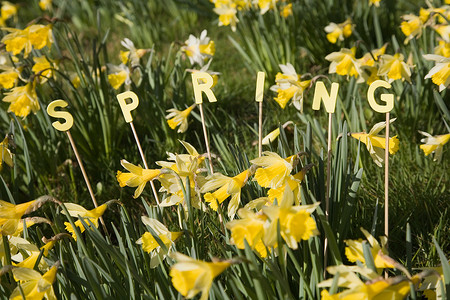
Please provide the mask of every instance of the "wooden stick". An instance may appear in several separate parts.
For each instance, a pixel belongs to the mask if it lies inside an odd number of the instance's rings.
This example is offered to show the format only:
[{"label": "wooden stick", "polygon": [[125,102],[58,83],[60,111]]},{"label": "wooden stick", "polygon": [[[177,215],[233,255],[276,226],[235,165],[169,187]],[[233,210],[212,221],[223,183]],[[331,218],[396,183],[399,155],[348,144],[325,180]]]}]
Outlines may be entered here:
[{"label": "wooden stick", "polygon": [[[133,134],[137,144],[140,155],[146,169],[148,169],[148,165],[143,152],[138,136],[134,126],[133,122],[128,123],[130,124]],[[155,199],[158,205],[160,204],[158,195],[156,189],[152,180],[151,179],[150,183]]]},{"label": "wooden stick", "polygon": [[[66,131],[66,132],[75,155],[83,176],[86,184],[93,203],[96,209],[98,205],[93,191],[83,164],[81,160],[81,158],[77,150],[76,146],[69,130]],[[102,217],[99,218],[102,224],[104,231],[108,236],[108,232],[106,226]]]},{"label": "wooden stick", "polygon": [[263,114],[262,110],[263,110],[262,102],[263,101],[259,102],[259,132],[258,130],[259,138],[259,148],[258,154],[259,152],[259,157],[263,156],[262,155],[262,128]]},{"label": "wooden stick", "polygon": [[203,107],[202,103],[200,103],[198,104],[201,116],[202,125],[203,129],[204,137],[207,150],[207,154],[208,156],[210,169],[212,174],[214,173],[213,168],[210,150],[208,137],[206,129],[205,120],[204,118]]},{"label": "wooden stick", "polygon": [[[326,219],[328,222],[329,218],[329,214],[330,206],[329,199],[331,180],[331,168],[332,148],[331,144],[332,136],[332,113],[329,113],[328,128],[328,135],[327,158],[327,172],[326,193],[325,198],[326,206],[325,213]],[[327,237],[326,236],[324,242],[324,277],[325,279],[327,264],[328,241]]]},{"label": "wooden stick", "polygon": [[385,215],[385,235],[388,240],[389,234],[389,226],[388,222],[389,214],[389,182],[389,137],[390,131],[389,133],[390,118],[390,114],[388,111],[386,114],[386,129],[385,156]]}]

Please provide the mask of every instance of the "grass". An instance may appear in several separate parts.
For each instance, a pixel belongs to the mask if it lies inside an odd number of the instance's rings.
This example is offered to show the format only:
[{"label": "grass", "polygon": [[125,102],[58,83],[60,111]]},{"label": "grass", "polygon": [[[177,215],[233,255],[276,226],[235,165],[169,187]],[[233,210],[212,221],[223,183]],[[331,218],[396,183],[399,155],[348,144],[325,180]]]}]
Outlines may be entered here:
[{"label": "grass", "polygon": [[[0,199],[21,203],[48,194],[63,202],[71,202],[92,207],[79,167],[65,135],[54,130],[44,108],[54,99],[67,99],[76,125],[71,129],[99,203],[118,198],[121,204],[109,207],[104,217],[109,235],[100,227],[77,234],[77,241],[64,237],[44,260],[50,263],[61,261],[54,293],[61,299],[72,297],[97,299],[110,298],[182,299],[170,281],[169,268],[176,262],[170,257],[155,269],[149,267],[150,255],[135,243],[145,231],[150,231],[162,248],[164,243],[154,230],[142,224],[139,216],[146,215],[159,220],[171,230],[183,232],[183,237],[171,247],[194,258],[210,261],[212,257],[240,260],[215,281],[210,292],[211,299],[281,299],[318,298],[321,289],[316,285],[324,279],[323,251],[326,237],[329,249],[328,265],[348,263],[345,255],[346,240],[362,237],[359,227],[367,229],[376,237],[383,235],[384,170],[374,164],[363,144],[347,135],[352,132],[368,131],[376,123],[384,120],[384,116],[372,111],[366,100],[367,85],[345,77],[327,73],[329,64],[324,56],[343,47],[357,46],[357,57],[389,41],[389,53],[402,52],[406,58],[411,52],[415,63],[411,84],[397,80],[391,88],[396,98],[391,135],[398,135],[401,142],[400,150],[390,160],[390,218],[389,255],[406,266],[418,268],[445,264],[449,253],[449,149],[446,145],[440,165],[425,156],[419,147],[421,136],[418,130],[440,135],[449,131],[448,91],[439,92],[431,80],[423,80],[433,64],[423,59],[422,54],[431,53],[437,37],[433,30],[425,30],[422,37],[403,45],[404,36],[400,30],[401,15],[418,12],[424,5],[411,1],[386,2],[377,10],[363,1],[294,1],[293,17],[283,19],[277,10],[261,15],[257,9],[238,12],[237,32],[217,25],[217,16],[212,12],[213,4],[205,0],[188,1],[172,0],[165,3],[133,1],[54,1],[53,10],[42,14],[57,18],[53,28],[54,44],[51,49],[34,50],[32,55],[45,55],[58,61],[57,76],[37,88],[41,110],[23,120],[7,112],[8,103],[2,103],[0,132],[14,134],[15,168],[3,167]],[[122,158],[138,165],[140,159],[134,139],[114,97],[125,88],[114,90],[108,82],[108,63],[119,64],[120,40],[128,36],[138,48],[150,48],[133,74],[130,89],[139,95],[139,108],[133,113],[134,123],[150,167],[157,168],[156,161],[167,160],[167,152],[186,153],[179,139],[189,142],[201,153],[206,152],[198,109],[191,114],[188,132],[180,134],[169,128],[165,120],[166,110],[174,107],[182,110],[193,103],[189,61],[180,48],[191,33],[198,36],[205,27],[217,47],[210,69],[222,73],[214,90],[218,103],[205,103],[206,124],[214,158],[215,171],[233,177],[251,166],[250,160],[257,157],[258,107],[254,100],[257,70],[266,71],[264,103],[264,134],[290,120],[295,124],[281,131],[280,139],[263,148],[285,157],[302,151],[295,173],[311,163],[312,167],[301,184],[302,204],[322,203],[312,215],[321,234],[299,243],[297,249],[290,249],[282,238],[280,224],[276,227],[278,243],[267,258],[261,258],[247,241],[243,250],[232,245],[231,232],[223,227],[214,211],[193,209],[194,193],[190,181],[180,178],[184,186],[185,211],[181,205],[165,208],[149,205],[155,201],[149,186],[138,199],[132,199],[134,188],[120,188],[115,177]],[[323,110],[312,111],[313,86],[306,90],[303,114],[290,105],[283,111],[273,99],[276,94],[268,89],[274,84],[279,65],[290,62],[303,73],[327,76],[329,80],[340,84],[337,108],[333,118],[332,149],[331,212],[328,219],[325,215],[325,199],[327,116]],[[75,218],[62,216],[63,205],[46,204],[32,215],[47,217],[53,225],[39,224],[25,231],[24,236],[39,247],[43,236],[49,237],[65,231],[64,221],[74,225]],[[344,22],[343,16],[353,18],[355,25],[354,36],[338,45],[329,44],[323,29],[330,22]],[[8,19],[8,26],[26,27],[25,21],[41,17],[36,0],[30,9],[21,5],[16,23]],[[242,189],[241,206],[267,194],[267,190],[251,180]],[[10,295],[16,284],[9,274],[2,277],[1,294]],[[29,58],[23,61],[23,75],[30,75],[33,61]],[[226,215],[226,202],[219,211],[225,223],[231,221]],[[75,74],[81,79],[80,87],[76,88],[70,80]],[[84,227],[92,221],[84,218]],[[448,285],[448,274],[442,282]],[[401,274],[398,269],[389,275]]]}]

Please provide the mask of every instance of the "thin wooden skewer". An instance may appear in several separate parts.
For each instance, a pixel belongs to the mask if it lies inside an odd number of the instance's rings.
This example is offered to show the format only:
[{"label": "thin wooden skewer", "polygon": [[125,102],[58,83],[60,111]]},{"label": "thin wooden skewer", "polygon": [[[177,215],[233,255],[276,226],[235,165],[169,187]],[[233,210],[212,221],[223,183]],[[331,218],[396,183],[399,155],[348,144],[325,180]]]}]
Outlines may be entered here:
[{"label": "thin wooden skewer", "polygon": [[[326,185],[325,206],[326,204],[325,213],[326,219],[328,222],[329,218],[329,214],[330,206],[329,199],[331,180],[331,166],[332,148],[331,144],[332,134],[332,113],[329,113],[328,128],[328,135],[327,158],[327,181]],[[324,278],[326,274],[327,263],[328,241],[327,237],[325,237],[324,244]]]},{"label": "thin wooden skewer", "polygon": [[[140,155],[146,169],[148,169],[148,165],[143,152],[138,136],[134,126],[133,122],[128,123],[130,124],[133,134],[137,144]],[[151,179],[150,183],[155,199],[158,205],[160,204],[158,195],[156,189],[152,180]]]},{"label": "thin wooden skewer", "polygon": [[207,150],[207,154],[208,156],[210,169],[212,174],[214,173],[212,162],[212,160],[210,150],[208,137],[206,129],[205,121],[204,117],[203,108],[202,102],[198,104],[199,107],[201,118],[204,136],[206,146]]},{"label": "thin wooden skewer", "polygon": [[258,154],[259,152],[259,157],[263,156],[262,155],[262,130],[263,112],[263,105],[262,101],[260,102],[259,103],[259,133],[258,131],[259,137],[259,149]]},{"label": "thin wooden skewer", "polygon": [[[83,164],[81,160],[81,158],[77,150],[76,146],[69,130],[66,131],[66,132],[70,142],[72,148],[76,157],[77,161],[79,165],[90,195],[93,203],[96,209],[98,205],[93,191]],[[106,226],[102,217],[99,217],[100,221],[106,234],[108,235],[108,232]]]},{"label": "thin wooden skewer", "polygon": [[388,225],[389,211],[389,138],[390,132],[389,128],[390,122],[390,114],[388,111],[386,114],[386,132],[385,153],[385,217],[385,235],[388,240],[389,234],[389,223]]}]

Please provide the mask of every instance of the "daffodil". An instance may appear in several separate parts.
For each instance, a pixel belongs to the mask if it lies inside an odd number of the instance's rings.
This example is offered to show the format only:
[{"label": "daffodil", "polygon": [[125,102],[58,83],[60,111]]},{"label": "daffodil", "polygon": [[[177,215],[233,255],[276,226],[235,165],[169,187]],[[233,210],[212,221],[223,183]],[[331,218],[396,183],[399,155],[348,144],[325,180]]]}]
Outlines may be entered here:
[{"label": "daffodil", "polygon": [[371,67],[375,66],[376,63],[381,55],[384,55],[387,47],[387,44],[384,44],[381,48],[375,49],[365,54],[364,54],[362,58],[358,59],[358,62],[360,66],[367,66]]},{"label": "daffodil", "polygon": [[50,10],[52,7],[52,0],[40,0],[39,2],[39,6],[43,11]]},{"label": "daffodil", "polygon": [[24,229],[24,225],[27,229],[28,228],[36,224],[42,223],[46,223],[50,225],[52,225],[51,221],[45,218],[39,217],[29,217],[27,218],[21,219],[18,224],[18,226],[15,232],[10,235],[14,236],[18,236],[22,234]]},{"label": "daffodil", "polygon": [[[104,213],[108,205],[106,203],[99,206],[91,210],[87,210],[83,207],[77,204],[71,203],[64,203],[64,207],[65,206],[70,216],[73,217],[83,218],[86,224],[90,226],[89,221],[93,223],[95,227],[98,227],[98,223],[99,219]],[[76,233],[70,222],[64,222],[67,231],[71,233],[74,240],[78,240],[77,239]],[[85,231],[85,228],[81,220],[78,220],[74,223],[76,227],[78,227],[81,233]]]},{"label": "daffodil", "polygon": [[274,99],[280,106],[280,107],[284,109],[288,101],[292,99],[294,105],[298,110],[303,111],[303,94],[304,90],[310,86],[311,80],[301,80],[301,75],[297,74],[293,66],[289,63],[285,65],[281,64],[279,66],[282,72],[283,73],[277,73],[275,80],[276,84],[270,87],[271,90],[279,94]]},{"label": "daffodil", "polygon": [[435,30],[440,36],[444,41],[449,42],[450,42],[450,25],[434,25],[433,27]]},{"label": "daffodil", "polygon": [[262,15],[264,14],[275,6],[275,4],[276,0],[257,0],[256,2],[258,7],[260,10],[260,14]]},{"label": "daffodil", "polygon": [[[351,136],[365,144],[374,162],[381,168],[384,160],[384,152],[386,141],[385,137],[377,136],[378,133],[386,127],[386,122],[379,122],[373,126],[369,133],[352,133]],[[392,155],[398,151],[399,147],[399,141],[396,135],[395,137],[389,138],[389,153]],[[394,122],[395,118],[391,120],[390,119],[390,123]]]},{"label": "daffodil", "polygon": [[438,43],[438,47],[437,45],[434,49],[434,54],[439,55],[445,57],[450,57],[450,42],[447,42],[443,40],[439,40]]},{"label": "daffodil", "polygon": [[44,297],[49,300],[57,300],[53,288],[53,283],[55,282],[57,270],[59,266],[59,261],[55,265],[42,275],[38,272],[32,269],[26,268],[14,268],[12,271],[15,279],[20,281],[20,287],[18,286],[11,294],[9,299],[12,300],[30,299],[37,300],[43,299]]},{"label": "daffodil", "polygon": [[179,154],[169,153],[168,161],[158,161],[156,164],[169,171],[165,172],[158,177],[161,184],[160,192],[166,192],[167,196],[160,204],[160,206],[170,206],[180,204],[187,210],[187,204],[185,201],[183,192],[180,183],[180,178],[184,185],[188,176],[191,193],[191,205],[196,208],[200,209],[204,207],[204,206],[199,195],[199,189],[204,185],[204,177],[200,174],[204,166],[204,155],[200,155],[192,145],[184,141],[180,141],[184,147],[188,152],[188,154]]},{"label": "daffodil", "polygon": [[380,65],[378,73],[378,76],[383,76],[387,77],[389,82],[400,79],[405,80],[411,82],[410,75],[411,77],[411,65],[404,62],[404,57],[402,53],[398,53],[394,55],[388,55],[386,54],[381,56],[380,61]]},{"label": "daffodil", "polygon": [[426,59],[435,61],[435,65],[429,72],[425,77],[425,79],[431,78],[433,83],[439,86],[439,91],[444,90],[450,83],[450,57],[446,57],[438,55],[428,54],[422,56]]},{"label": "daffodil", "polygon": [[[276,129],[272,131],[262,139],[262,145],[268,145],[272,142],[276,140],[280,134],[280,130],[281,129],[277,128]],[[289,125],[294,123],[292,121],[288,121],[281,126],[284,128],[285,128]]]},{"label": "daffodil", "polygon": [[356,78],[358,78],[360,74],[359,64],[356,58],[355,59],[356,48],[354,47],[350,49],[343,48],[338,52],[333,52],[329,54],[325,57],[326,60],[331,61],[329,68],[329,74],[336,73],[342,76],[353,76]]},{"label": "daffodil", "polygon": [[188,126],[188,121],[187,119],[193,109],[195,108],[196,104],[194,104],[184,110],[181,111],[174,108],[168,110],[166,111],[170,114],[166,115],[167,122],[170,128],[175,129],[178,125],[179,127],[177,131],[179,133],[183,133],[187,130]]},{"label": "daffodil", "polygon": [[203,30],[198,38],[191,34],[186,42],[182,49],[189,59],[191,64],[193,65],[196,63],[201,66],[203,66],[206,60],[214,55],[215,51],[215,45],[213,41],[212,42],[208,36],[207,38],[207,30]]},{"label": "daffodil", "polygon": [[285,159],[281,158],[277,153],[271,152],[263,152],[263,156],[255,159],[251,160],[251,163],[261,167],[256,170],[255,176],[254,180],[256,180],[260,186],[264,187],[273,188],[277,188],[284,184],[285,181],[290,174],[296,162],[296,155],[291,156]]},{"label": "daffodil", "polygon": [[3,167],[3,163],[5,163],[11,167],[13,167],[13,155],[10,150],[8,146],[9,145],[9,141],[8,134],[0,144],[1,157],[0,162],[0,171],[1,171]]},{"label": "daffodil", "polygon": [[280,12],[280,16],[283,16],[281,17],[286,18],[292,15],[293,13],[292,7],[292,3],[289,3],[285,5],[281,8]]},{"label": "daffodil", "polygon": [[296,174],[288,176],[284,184],[277,188],[273,188],[268,191],[267,196],[272,204],[276,198],[279,204],[285,196],[285,193],[292,193],[292,197],[294,198],[294,204],[299,205],[301,201],[300,185],[304,178],[306,174],[311,168],[314,165],[309,164]]},{"label": "daffodil", "polygon": [[28,214],[35,211],[43,204],[51,198],[47,196],[42,196],[35,200],[15,205],[6,201],[0,200],[0,235],[11,235],[16,232],[20,222],[23,215]]},{"label": "daffodil", "polygon": [[266,206],[262,208],[263,213],[269,218],[270,224],[265,239],[265,244],[269,246],[274,246],[278,244],[277,232],[279,227],[279,231],[283,239],[290,248],[294,249],[298,249],[298,243],[302,240],[307,240],[312,237],[319,234],[315,220],[311,216],[312,212],[316,209],[319,203],[312,205],[301,205],[293,206],[293,200],[290,195],[292,193],[286,193],[287,196],[281,201],[280,206],[276,205]]},{"label": "daffodil", "polygon": [[49,48],[50,48],[53,42],[52,28],[52,24],[46,25],[36,24],[28,27],[24,29],[27,33],[27,37],[30,42],[35,49],[39,50],[47,46]]},{"label": "daffodil", "polygon": [[107,64],[108,70],[109,68],[108,80],[112,87],[116,90],[117,90],[125,83],[126,86],[130,86],[132,82],[131,79],[130,74],[130,70],[126,65],[122,64],[119,65]]},{"label": "daffodil", "polygon": [[[8,68],[9,69],[1,73],[0,74],[0,87],[7,89],[13,88],[15,84],[16,84],[19,77],[19,73],[17,70]],[[0,68],[1,70],[3,66],[0,66]]]},{"label": "daffodil", "polygon": [[146,53],[150,51],[149,49],[136,49],[133,42],[130,39],[126,38],[125,39],[121,41],[121,45],[127,49],[129,50],[127,51],[120,51],[120,59],[121,57],[122,64],[126,65],[129,61],[131,62],[131,66],[134,67],[139,65],[139,61]]},{"label": "daffodil", "polygon": [[17,5],[15,5],[7,1],[2,1],[1,6],[1,10],[0,8],[1,13],[0,18],[0,26],[4,26],[6,21],[7,20],[12,17],[17,15]]},{"label": "daffodil", "polygon": [[217,1],[215,4],[214,12],[219,15],[219,21],[218,25],[221,26],[230,26],[233,32],[236,30],[236,25],[239,21],[237,17],[236,18],[237,11],[236,4],[231,2],[232,1]]},{"label": "daffodil", "polygon": [[153,230],[164,245],[164,248],[160,245],[151,232],[145,232],[140,239],[136,241],[137,244],[141,244],[144,251],[151,254],[150,268],[155,268],[170,252],[172,248],[173,243],[182,235],[182,232],[171,232],[160,222],[158,220],[143,216],[142,215],[141,219],[144,224],[148,226]]},{"label": "daffodil", "polygon": [[[231,199],[228,205],[228,216],[233,219],[236,212],[240,203],[241,193],[241,188],[245,185],[249,178],[253,173],[254,168],[250,168],[233,177],[228,177],[223,175],[219,173],[216,173],[211,176],[206,178],[207,182],[203,186],[201,190],[202,193],[209,192],[204,195],[205,202],[208,202],[211,208],[216,211],[218,209],[218,205],[220,204],[231,195]],[[213,190],[217,189],[215,192],[211,193],[209,191]]]},{"label": "daffodil", "polygon": [[332,22],[324,28],[327,33],[327,38],[329,42],[335,44],[338,40],[341,41],[348,37],[352,34],[352,29],[353,25],[350,19],[347,19],[345,22],[338,24]]},{"label": "daffodil", "polygon": [[124,187],[126,186],[133,187],[137,187],[133,197],[136,198],[141,194],[147,182],[155,179],[161,174],[161,170],[155,169],[144,169],[140,166],[134,165],[123,159],[120,164],[131,173],[124,173],[118,170],[116,177],[119,183],[120,187]]},{"label": "daffodil", "polygon": [[244,208],[245,209],[239,209],[238,214],[241,219],[229,221],[226,226],[231,232],[231,236],[230,243],[235,245],[239,249],[245,249],[245,240],[250,248],[254,249],[259,253],[262,258],[267,257],[267,249],[263,242],[265,232],[265,228],[267,225],[267,216],[260,214],[256,214],[251,211]]},{"label": "daffodil", "polygon": [[401,16],[404,20],[401,24],[400,28],[403,33],[406,37],[405,41],[403,42],[406,44],[413,38],[418,38],[422,34],[422,30],[424,26],[424,25],[420,17],[415,15],[410,14],[408,15]]},{"label": "daffodil", "polygon": [[209,292],[214,278],[221,274],[224,270],[230,266],[231,262],[224,261],[218,262],[206,262],[194,259],[179,253],[174,253],[170,255],[178,262],[171,266],[170,275],[172,279],[172,283],[176,290],[188,299],[192,298],[199,293],[202,293],[200,300],[204,300],[208,299]]},{"label": "daffodil", "polygon": [[35,63],[33,67],[32,66],[32,71],[37,75],[39,75],[39,81],[41,84],[45,83],[48,79],[54,76],[55,65],[44,56],[40,56],[42,57],[34,57],[33,59]]},{"label": "daffodil", "polygon": [[369,4],[370,6],[373,5],[376,7],[379,7],[380,5],[380,1],[382,0],[369,0]]},{"label": "daffodil", "polygon": [[[360,228],[369,243],[371,247],[371,253],[374,260],[375,267],[380,269],[385,268],[392,268],[395,267],[380,254],[388,255],[386,247],[387,239],[384,235],[380,237],[381,244],[368,232],[364,229]],[[347,258],[350,262],[355,262],[359,261],[365,264],[365,260],[363,250],[363,239],[357,240],[346,240],[345,242],[347,246],[345,249],[345,254]]]},{"label": "daffodil", "polygon": [[8,112],[13,112],[17,116],[24,118],[28,116],[31,112],[36,113],[40,108],[35,89],[35,85],[32,81],[24,86],[15,87],[9,92],[5,93],[5,96],[2,101],[10,103],[8,110]]},{"label": "daffodil", "polygon": [[425,144],[420,145],[420,150],[421,148],[424,152],[426,156],[434,152],[434,161],[440,162],[442,158],[443,148],[443,147],[450,139],[450,133],[448,134],[432,136],[429,134],[425,132],[421,131],[418,131],[423,135],[427,137],[421,140],[421,142]]}]

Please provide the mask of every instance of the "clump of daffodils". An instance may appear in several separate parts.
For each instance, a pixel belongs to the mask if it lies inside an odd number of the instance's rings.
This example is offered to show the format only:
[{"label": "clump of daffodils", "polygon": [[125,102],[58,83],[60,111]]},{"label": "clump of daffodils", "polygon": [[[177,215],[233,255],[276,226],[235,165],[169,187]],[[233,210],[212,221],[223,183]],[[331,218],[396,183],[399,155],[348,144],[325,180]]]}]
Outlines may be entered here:
[{"label": "clump of daffodils", "polygon": [[233,32],[236,30],[237,23],[239,22],[237,15],[238,11],[242,11],[242,12],[251,10],[258,11],[262,15],[277,8],[280,14],[283,18],[287,18],[293,14],[292,3],[288,3],[291,1],[281,0],[214,0],[210,0],[214,5],[214,12],[219,15],[219,19],[218,26],[230,26]]}]

